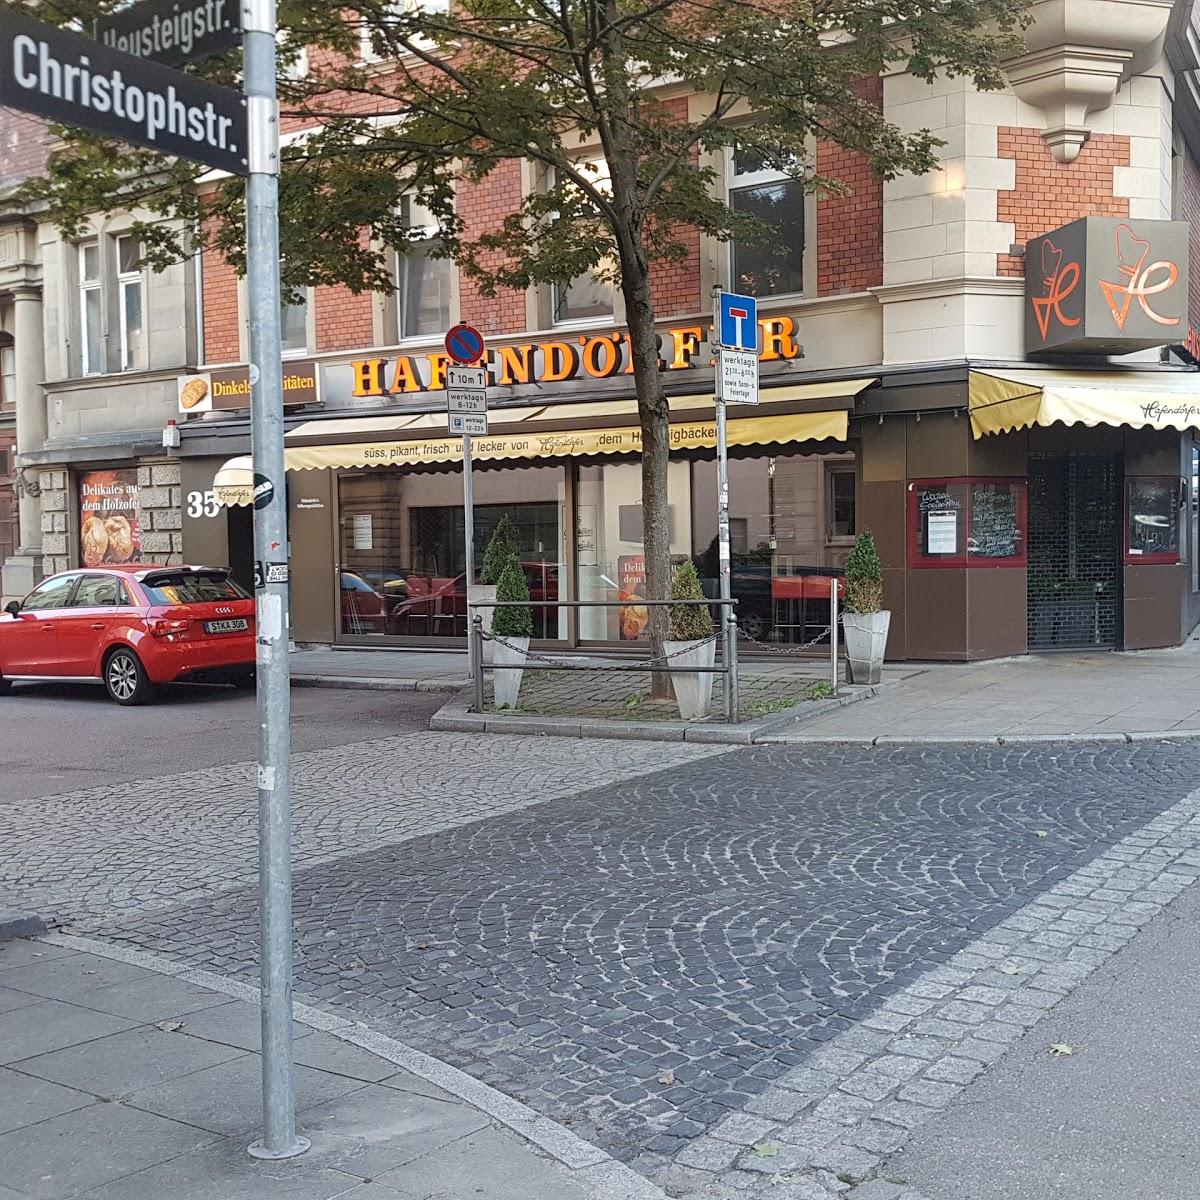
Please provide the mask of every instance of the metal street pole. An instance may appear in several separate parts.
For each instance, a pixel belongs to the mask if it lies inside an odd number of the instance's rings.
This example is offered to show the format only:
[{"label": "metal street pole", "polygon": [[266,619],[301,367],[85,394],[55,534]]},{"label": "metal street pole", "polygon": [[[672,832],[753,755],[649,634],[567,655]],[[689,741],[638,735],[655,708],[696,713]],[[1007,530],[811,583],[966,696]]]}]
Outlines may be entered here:
[{"label": "metal street pole", "polygon": [[279,125],[276,91],[276,13],[274,0],[243,0],[244,82],[249,124],[249,174],[246,193],[247,270],[250,325],[256,579],[256,665],[260,740],[258,782],[260,854],[261,1003],[264,1136],[248,1148],[255,1158],[284,1159],[303,1153],[311,1144],[295,1132],[292,1029],[292,964],[289,627],[287,566],[288,554],[284,450],[278,199]]},{"label": "metal street pole", "polygon": [[[726,603],[731,599],[731,557],[729,515],[729,488],[727,444],[726,407],[723,394],[720,306],[719,298],[723,288],[719,284],[713,286],[713,320],[712,329],[715,363],[714,391],[716,418],[719,575],[719,597]],[[723,634],[722,651],[725,667],[730,671],[736,646],[732,644],[736,628],[729,620],[731,610],[727,603],[720,607],[720,623]],[[727,674],[725,686],[725,716],[728,721],[735,720],[734,678]]]},{"label": "metal street pole", "polygon": [[[466,588],[469,597],[474,584],[474,524],[473,501],[472,448],[472,437],[468,434],[463,434],[463,473],[465,564]],[[468,603],[468,664],[469,672],[474,679],[476,670],[475,655],[482,652],[482,647],[476,645],[476,639],[472,635],[471,620],[474,614],[473,608]]]}]

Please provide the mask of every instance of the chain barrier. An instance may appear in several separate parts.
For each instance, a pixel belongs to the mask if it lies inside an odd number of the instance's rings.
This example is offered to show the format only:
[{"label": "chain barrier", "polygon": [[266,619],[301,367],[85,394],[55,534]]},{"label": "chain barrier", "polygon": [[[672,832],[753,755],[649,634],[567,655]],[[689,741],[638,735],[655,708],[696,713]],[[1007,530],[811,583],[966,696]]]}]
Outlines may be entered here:
[{"label": "chain barrier", "polygon": [[816,637],[806,642],[798,644],[790,644],[785,647],[765,642],[751,634],[739,625],[738,629],[739,637],[743,638],[754,646],[777,656],[788,657],[794,657],[803,651],[814,647],[828,640],[831,630],[830,626],[824,627]]},{"label": "chain barrier", "polygon": [[[607,672],[634,672],[643,671],[648,668],[665,664],[676,658],[690,653],[701,646],[717,642],[721,635],[715,634],[697,644],[689,642],[687,646],[677,651],[657,657],[627,663],[601,664],[576,664],[529,649],[524,651],[525,659],[545,663],[566,670],[574,671]],[[521,648],[499,635],[483,631],[483,639],[506,647],[519,652]],[[496,668],[498,664],[492,663],[491,667]]]}]

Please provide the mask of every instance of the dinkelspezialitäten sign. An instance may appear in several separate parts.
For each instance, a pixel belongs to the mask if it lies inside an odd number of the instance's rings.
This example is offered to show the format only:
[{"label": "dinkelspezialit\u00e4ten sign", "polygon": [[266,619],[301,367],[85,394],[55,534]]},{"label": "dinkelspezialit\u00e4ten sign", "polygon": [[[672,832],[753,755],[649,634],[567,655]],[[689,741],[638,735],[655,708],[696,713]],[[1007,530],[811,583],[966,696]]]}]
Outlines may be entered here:
[{"label": "dinkelspezialit\u00e4ten sign", "polygon": [[179,66],[236,46],[242,37],[240,0],[144,0],[129,7],[97,16],[94,25],[95,40],[111,48],[139,57],[152,59],[168,66]]},{"label": "dinkelspezialit\u00e4ten sign", "polygon": [[64,30],[42,24],[11,8],[0,9],[0,103],[56,121],[191,160],[235,174],[247,175],[247,115],[244,97],[238,92],[216,86],[148,60],[128,55]]}]

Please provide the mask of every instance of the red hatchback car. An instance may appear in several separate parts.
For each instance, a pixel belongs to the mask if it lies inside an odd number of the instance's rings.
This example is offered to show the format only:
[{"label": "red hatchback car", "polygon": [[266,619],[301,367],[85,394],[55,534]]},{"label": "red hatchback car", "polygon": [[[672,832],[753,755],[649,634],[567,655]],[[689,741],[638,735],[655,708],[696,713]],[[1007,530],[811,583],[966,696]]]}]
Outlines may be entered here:
[{"label": "red hatchback car", "polygon": [[179,681],[224,680],[243,687],[253,685],[255,654],[255,605],[248,593],[221,568],[124,564],[118,567],[73,570],[48,577],[22,601],[12,601],[0,617],[0,694],[9,690],[13,679],[100,679],[114,701],[127,706],[151,700],[158,685]]}]

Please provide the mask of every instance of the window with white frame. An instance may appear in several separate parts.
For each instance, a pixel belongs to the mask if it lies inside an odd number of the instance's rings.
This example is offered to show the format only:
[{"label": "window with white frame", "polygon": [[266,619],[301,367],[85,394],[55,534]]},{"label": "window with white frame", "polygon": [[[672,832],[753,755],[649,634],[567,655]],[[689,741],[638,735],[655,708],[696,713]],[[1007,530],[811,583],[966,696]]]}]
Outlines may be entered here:
[{"label": "window with white frame", "polygon": [[396,255],[397,334],[400,340],[437,336],[450,327],[453,278],[453,265],[449,259],[436,256],[441,246],[438,226],[432,214],[411,197],[405,195],[402,199],[401,218],[410,235],[409,249]]},{"label": "window with white frame", "polygon": [[[590,269],[569,281],[553,284],[551,290],[552,321],[556,324],[611,318],[615,311],[616,287],[612,281],[600,278]],[[608,192],[609,176],[607,161],[601,160],[584,160],[579,164],[585,177],[593,181],[602,192]]]},{"label": "window with white frame", "polygon": [[120,369],[124,371],[136,368],[144,363],[144,311],[140,245],[137,239],[129,236],[120,236],[116,239],[117,289],[119,332]]},{"label": "window with white frame", "polygon": [[806,193],[803,184],[764,162],[761,156],[748,149],[739,149],[730,155],[728,188],[729,204],[734,211],[754,216],[773,227],[773,232],[767,243],[731,243],[731,277],[733,291],[758,297],[803,293],[803,274],[806,234],[805,221]]},{"label": "window with white frame", "polygon": [[307,354],[309,346],[308,315],[309,311],[309,294],[307,289],[300,289],[298,302],[293,303],[285,302],[281,304],[281,322],[282,350],[285,355]]},{"label": "window with white frame", "polygon": [[85,375],[103,373],[105,369],[103,349],[103,298],[99,239],[80,243],[77,247],[78,261],[81,373]]},{"label": "window with white frame", "polygon": [[[399,2],[388,6],[388,13],[400,16],[420,12],[435,14],[449,12],[449,0],[399,0]],[[378,52],[374,43],[370,23],[365,17],[360,25],[361,59],[364,63],[381,61],[384,56]]]}]

